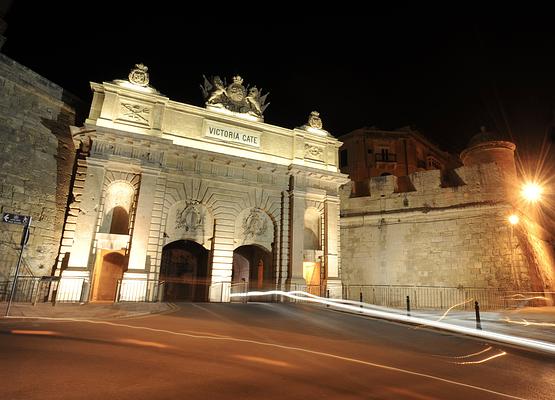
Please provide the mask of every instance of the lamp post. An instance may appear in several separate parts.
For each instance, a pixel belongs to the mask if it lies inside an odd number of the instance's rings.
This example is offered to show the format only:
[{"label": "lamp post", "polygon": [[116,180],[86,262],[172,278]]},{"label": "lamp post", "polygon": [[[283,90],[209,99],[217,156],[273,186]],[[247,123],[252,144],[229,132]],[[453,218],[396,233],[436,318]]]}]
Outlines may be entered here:
[{"label": "lamp post", "polygon": [[509,239],[510,253],[510,262],[512,274],[516,284],[519,289],[520,287],[520,280],[517,274],[514,263],[514,248],[513,244],[514,226],[518,224],[520,220],[519,216],[515,213],[508,216],[508,220],[510,225]]}]

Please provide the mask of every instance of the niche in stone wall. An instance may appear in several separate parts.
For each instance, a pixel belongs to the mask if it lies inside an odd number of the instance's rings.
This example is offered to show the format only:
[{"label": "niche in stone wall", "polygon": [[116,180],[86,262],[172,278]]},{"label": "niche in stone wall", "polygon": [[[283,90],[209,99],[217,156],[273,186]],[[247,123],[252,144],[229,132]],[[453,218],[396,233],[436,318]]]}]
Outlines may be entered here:
[{"label": "niche in stone wall", "polygon": [[106,190],[104,206],[104,212],[101,225],[99,232],[103,233],[129,235],[130,217],[135,191],[130,183],[123,181],[117,181],[110,184]]},{"label": "niche in stone wall", "polygon": [[306,209],[304,217],[304,250],[321,250],[321,217],[319,211],[313,207]]}]

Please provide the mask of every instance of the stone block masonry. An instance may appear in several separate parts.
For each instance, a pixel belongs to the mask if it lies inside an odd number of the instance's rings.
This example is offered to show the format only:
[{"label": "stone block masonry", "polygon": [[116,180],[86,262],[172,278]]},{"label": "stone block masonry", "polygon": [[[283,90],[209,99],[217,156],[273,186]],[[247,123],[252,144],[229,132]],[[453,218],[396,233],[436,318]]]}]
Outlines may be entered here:
[{"label": "stone block masonry", "polygon": [[513,228],[506,219],[515,210],[507,198],[506,188],[502,183],[502,172],[494,162],[462,167],[455,170],[464,184],[454,187],[441,187],[440,171],[420,172],[410,175],[415,191],[396,194],[397,178],[393,176],[370,179],[370,196],[350,198],[350,185],[344,185],[341,201],[342,209],[341,229],[342,277],[345,285],[398,285],[495,288],[526,291],[542,291],[553,287],[553,254],[534,232],[534,222],[528,219]]},{"label": "stone block masonry", "polygon": [[[0,211],[29,215],[33,218],[30,240],[24,255],[22,275],[50,275],[58,253],[75,155],[75,151],[68,125],[75,124],[75,106],[80,103],[60,87],[0,53]],[[22,227],[18,225],[2,224],[0,240],[0,280],[7,279],[15,265]]]}]

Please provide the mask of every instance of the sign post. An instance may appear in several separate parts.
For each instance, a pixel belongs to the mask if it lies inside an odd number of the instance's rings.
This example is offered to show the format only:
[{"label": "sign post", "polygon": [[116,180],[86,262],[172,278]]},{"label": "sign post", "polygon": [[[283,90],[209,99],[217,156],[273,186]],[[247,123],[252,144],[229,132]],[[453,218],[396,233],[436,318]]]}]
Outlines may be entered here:
[{"label": "sign post", "polygon": [[29,229],[31,224],[32,218],[28,216],[21,215],[9,213],[4,213],[2,218],[3,222],[15,224],[24,225],[23,233],[20,244],[21,244],[21,248],[19,257],[15,272],[13,284],[11,289],[5,316],[9,316],[9,313],[14,294],[16,289],[19,270],[25,245],[27,244],[29,237]]}]

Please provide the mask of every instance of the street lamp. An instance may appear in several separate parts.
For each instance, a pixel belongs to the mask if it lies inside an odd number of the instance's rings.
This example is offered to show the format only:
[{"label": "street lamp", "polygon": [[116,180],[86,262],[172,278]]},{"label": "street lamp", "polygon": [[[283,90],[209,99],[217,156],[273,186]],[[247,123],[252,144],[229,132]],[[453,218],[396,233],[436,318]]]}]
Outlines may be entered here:
[{"label": "street lamp", "polygon": [[515,225],[519,223],[519,219],[518,215],[514,214],[510,214],[508,218],[509,223],[514,226]]},{"label": "street lamp", "polygon": [[535,182],[527,182],[522,186],[521,193],[522,197],[528,202],[533,203],[539,201],[543,192],[543,187]]},{"label": "street lamp", "polygon": [[509,239],[510,261],[511,274],[513,275],[513,279],[515,284],[520,287],[519,277],[516,270],[514,263],[514,249],[513,244],[514,226],[518,224],[520,220],[519,216],[515,213],[509,215],[507,219],[510,224]]}]

